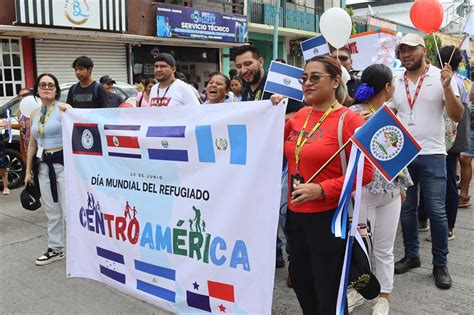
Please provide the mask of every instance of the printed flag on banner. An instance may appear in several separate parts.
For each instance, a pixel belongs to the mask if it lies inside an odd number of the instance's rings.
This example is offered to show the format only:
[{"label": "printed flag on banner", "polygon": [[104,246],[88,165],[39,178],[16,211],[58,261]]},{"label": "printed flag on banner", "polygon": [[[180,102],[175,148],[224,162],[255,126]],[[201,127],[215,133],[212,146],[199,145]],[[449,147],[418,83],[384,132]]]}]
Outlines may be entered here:
[{"label": "printed flag on banner", "polygon": [[227,125],[227,130],[220,130],[215,127],[212,129],[210,125],[201,125],[196,127],[195,131],[197,144],[199,161],[206,163],[216,163],[216,160],[221,160],[225,159],[230,164],[246,165],[247,151],[247,132],[246,125]]},{"label": "printed flag on banner", "polygon": [[110,125],[106,124],[104,128],[106,134],[106,138],[108,150],[108,155],[115,157],[134,158],[139,159],[141,158],[140,149],[140,145],[138,139],[138,134],[140,130],[140,125]]},{"label": "printed flag on banner", "polygon": [[149,159],[156,160],[187,162],[188,160],[188,151],[182,148],[186,147],[185,138],[185,134],[186,126],[149,126],[146,135],[147,138],[159,138],[162,142],[158,145],[162,148],[148,148]]},{"label": "printed flag on banner", "polygon": [[301,44],[300,42],[301,48],[305,62],[316,56],[323,55],[327,55],[330,53],[328,44],[326,40],[323,35],[320,35],[301,42]]},{"label": "printed flag on banner", "polygon": [[153,264],[138,260],[134,260],[135,270],[141,272],[136,274],[141,277],[136,279],[137,283],[136,286],[137,290],[147,293],[164,300],[175,303],[176,299],[175,286],[176,276],[176,272],[174,269],[168,268]]},{"label": "printed flag on banner", "polygon": [[380,172],[384,176],[386,180],[390,182],[418,155],[422,148],[410,134],[388,106],[384,105],[361,127],[355,133],[351,139],[364,154]]},{"label": "printed flag on banner", "polygon": [[265,84],[264,91],[272,93],[276,93],[296,100],[301,102],[303,99],[303,92],[302,87],[298,80],[304,72],[304,70],[293,66],[273,61],[272,61],[268,72],[267,79]]},{"label": "printed flag on banner", "polygon": [[100,134],[98,124],[73,123],[73,127],[72,136],[72,150],[73,154],[93,155],[102,156],[102,148]]},{"label": "printed flag on banner", "polygon": [[[235,300],[234,290],[234,286],[230,284],[212,281],[202,282],[200,283],[196,281],[192,282],[193,290],[186,290],[186,300],[188,306],[205,311],[215,313],[233,313],[233,308]],[[207,291],[206,288],[206,283],[207,285]]]},{"label": "printed flag on banner", "polygon": [[125,267],[124,263],[124,259],[123,255],[107,249],[97,246],[96,248],[97,256],[103,258],[103,262],[99,264],[100,273],[111,279],[123,284],[127,283],[126,282],[126,276],[124,272],[120,272],[117,270],[121,267]]}]

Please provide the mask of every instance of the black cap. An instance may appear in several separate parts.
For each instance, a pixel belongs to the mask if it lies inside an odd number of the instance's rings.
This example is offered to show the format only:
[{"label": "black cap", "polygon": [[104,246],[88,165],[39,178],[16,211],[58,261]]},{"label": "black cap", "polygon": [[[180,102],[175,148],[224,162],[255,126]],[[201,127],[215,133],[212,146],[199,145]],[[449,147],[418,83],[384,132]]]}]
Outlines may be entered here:
[{"label": "black cap", "polygon": [[102,84],[116,84],[116,81],[115,81],[107,75],[103,76],[102,76],[99,81]]},{"label": "black cap", "polygon": [[169,66],[174,67],[176,66],[176,62],[174,58],[171,54],[165,53],[161,53],[157,54],[154,60],[155,62],[158,61],[162,61],[168,64]]},{"label": "black cap", "polygon": [[24,209],[33,211],[36,210],[41,207],[41,203],[40,200],[41,194],[38,186],[36,185],[27,185],[23,191],[22,192],[20,198],[22,206]]},{"label": "black cap", "polygon": [[379,283],[376,277],[371,271],[370,262],[367,257],[364,251],[356,239],[354,239],[352,249],[351,264],[349,274],[349,281],[348,286],[355,289],[366,299],[371,300],[377,297],[380,293],[381,288]]}]

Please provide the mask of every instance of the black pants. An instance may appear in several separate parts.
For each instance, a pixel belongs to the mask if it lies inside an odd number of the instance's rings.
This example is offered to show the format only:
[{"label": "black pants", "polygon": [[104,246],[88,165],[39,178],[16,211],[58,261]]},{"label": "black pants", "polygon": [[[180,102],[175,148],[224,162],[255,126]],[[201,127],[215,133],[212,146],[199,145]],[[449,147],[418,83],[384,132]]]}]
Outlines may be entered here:
[{"label": "black pants", "polygon": [[344,259],[344,254],[346,241],[335,237],[331,231],[331,224],[334,210],[317,213],[297,213],[288,209],[287,215],[286,228],[291,245],[290,249],[291,261],[289,270],[295,292],[304,314],[308,315],[319,314],[324,315],[336,313],[337,298],[341,273]]}]

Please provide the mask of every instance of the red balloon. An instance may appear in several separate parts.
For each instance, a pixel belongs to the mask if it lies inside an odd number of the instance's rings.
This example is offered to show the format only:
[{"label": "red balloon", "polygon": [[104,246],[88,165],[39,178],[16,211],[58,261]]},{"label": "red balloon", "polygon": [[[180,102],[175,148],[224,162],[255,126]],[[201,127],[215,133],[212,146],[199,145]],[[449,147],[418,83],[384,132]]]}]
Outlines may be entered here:
[{"label": "red balloon", "polygon": [[417,0],[412,6],[410,10],[410,18],[415,27],[420,30],[426,33],[432,33],[438,31],[441,25],[443,19],[443,15],[444,11],[442,6],[438,0]]}]

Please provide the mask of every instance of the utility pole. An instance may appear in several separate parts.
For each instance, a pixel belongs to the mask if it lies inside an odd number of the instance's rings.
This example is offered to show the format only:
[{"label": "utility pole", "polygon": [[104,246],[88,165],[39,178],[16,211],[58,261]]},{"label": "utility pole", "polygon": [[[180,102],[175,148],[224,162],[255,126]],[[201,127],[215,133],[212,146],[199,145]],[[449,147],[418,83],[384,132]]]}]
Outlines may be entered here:
[{"label": "utility pole", "polygon": [[273,36],[273,60],[277,59],[278,57],[278,34],[279,22],[280,10],[281,0],[275,0],[275,7],[274,11],[275,15],[274,25]]}]

